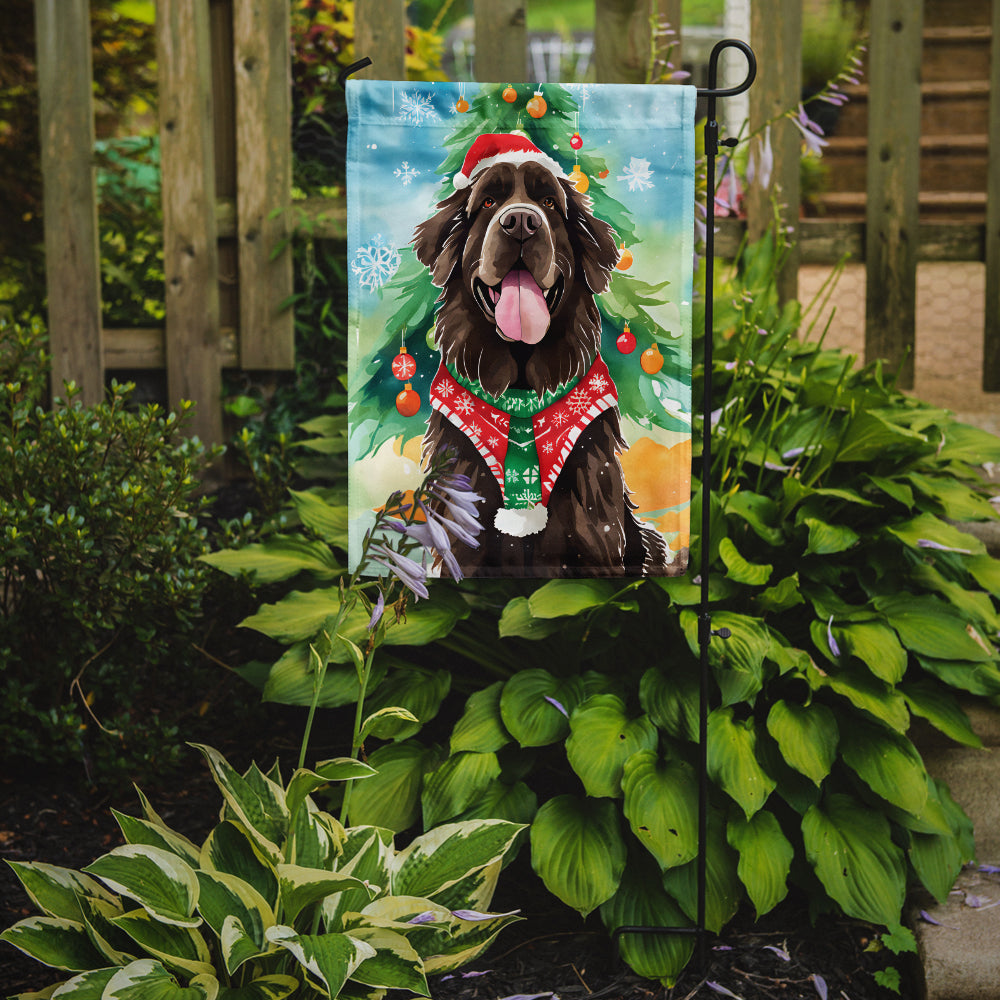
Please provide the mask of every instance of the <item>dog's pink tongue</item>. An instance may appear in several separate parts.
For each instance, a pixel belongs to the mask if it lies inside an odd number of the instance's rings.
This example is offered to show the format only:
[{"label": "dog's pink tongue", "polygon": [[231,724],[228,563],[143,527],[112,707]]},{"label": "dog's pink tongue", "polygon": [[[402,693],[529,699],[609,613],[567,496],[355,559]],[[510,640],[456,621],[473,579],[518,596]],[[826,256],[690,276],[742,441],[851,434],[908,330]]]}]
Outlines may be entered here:
[{"label": "dog's pink tongue", "polygon": [[497,325],[504,335],[511,340],[535,344],[543,338],[548,328],[550,317],[542,290],[528,271],[519,269],[509,272],[502,281],[500,296],[494,309]]}]

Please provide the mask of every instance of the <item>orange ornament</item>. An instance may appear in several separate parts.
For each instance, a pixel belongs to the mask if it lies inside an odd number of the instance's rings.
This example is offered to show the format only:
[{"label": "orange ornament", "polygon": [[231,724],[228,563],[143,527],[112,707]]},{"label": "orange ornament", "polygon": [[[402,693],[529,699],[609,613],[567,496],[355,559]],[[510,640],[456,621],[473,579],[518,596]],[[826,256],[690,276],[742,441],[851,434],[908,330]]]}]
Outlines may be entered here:
[{"label": "orange ornament", "polygon": [[631,267],[634,259],[632,252],[625,248],[624,243],[620,244],[620,254],[619,259],[615,266],[618,269],[624,271]]},{"label": "orange ornament", "polygon": [[658,344],[654,343],[651,347],[645,350],[640,357],[640,363],[643,370],[649,374],[654,374],[660,371],[664,364],[664,360],[660,352]]},{"label": "orange ornament", "polygon": [[421,403],[419,394],[413,390],[412,383],[406,382],[404,389],[396,396],[396,407],[400,414],[406,417],[410,417],[416,414],[420,408]]},{"label": "orange ornament", "polygon": [[457,101],[455,106],[456,112],[463,113],[468,111],[470,106],[468,102],[464,97],[460,97]]},{"label": "orange ornament", "polygon": [[575,164],[572,171],[568,176],[568,179],[580,193],[585,193],[589,187],[589,180],[585,174],[580,170],[579,164]]},{"label": "orange ornament", "polygon": [[511,104],[516,100],[517,96],[516,90],[509,83],[502,93],[503,100]]},{"label": "orange ornament", "polygon": [[536,91],[533,97],[527,102],[526,109],[531,116],[537,119],[542,117],[547,112],[547,104],[542,95],[541,91]]}]

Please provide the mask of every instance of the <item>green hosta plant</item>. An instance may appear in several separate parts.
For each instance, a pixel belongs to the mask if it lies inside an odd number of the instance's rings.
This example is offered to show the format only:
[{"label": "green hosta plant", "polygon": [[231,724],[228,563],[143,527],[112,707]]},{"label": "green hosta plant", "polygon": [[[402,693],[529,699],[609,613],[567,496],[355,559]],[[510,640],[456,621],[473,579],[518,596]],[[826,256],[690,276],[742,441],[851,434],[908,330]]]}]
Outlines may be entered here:
[{"label": "green hosta plant", "polygon": [[53,994],[69,1000],[276,1000],[286,997],[380,998],[394,988],[429,997],[426,975],[454,969],[479,955],[516,913],[487,913],[502,862],[522,827],[502,820],[448,823],[397,850],[390,830],[372,826],[345,827],[318,807],[310,796],[328,782],[370,779],[374,769],[350,757],[297,769],[286,785],[275,768],[265,774],[255,765],[241,775],[215,750],[201,746],[224,801],[220,821],[200,846],[167,826],[141,794],[142,819],[115,813],[126,841],[79,872],[43,863],[10,863],[40,913],[6,929],[0,937],[45,964],[70,975]]}]

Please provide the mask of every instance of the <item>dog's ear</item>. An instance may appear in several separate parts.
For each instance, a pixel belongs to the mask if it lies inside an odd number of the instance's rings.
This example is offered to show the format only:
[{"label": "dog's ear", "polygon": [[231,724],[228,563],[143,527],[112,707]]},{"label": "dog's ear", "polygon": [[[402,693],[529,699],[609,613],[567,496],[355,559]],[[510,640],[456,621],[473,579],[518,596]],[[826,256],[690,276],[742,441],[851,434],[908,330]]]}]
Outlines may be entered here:
[{"label": "dog's ear", "polygon": [[578,248],[578,259],[588,286],[592,292],[599,294],[605,291],[608,286],[612,272],[619,258],[619,253],[614,229],[591,213],[591,199],[577,191],[571,183],[563,181],[567,194],[570,233]]},{"label": "dog's ear", "polygon": [[437,213],[417,226],[412,243],[418,260],[430,269],[433,283],[438,287],[444,286],[461,257],[465,241],[466,202],[468,189],[455,191],[450,197],[439,203]]}]

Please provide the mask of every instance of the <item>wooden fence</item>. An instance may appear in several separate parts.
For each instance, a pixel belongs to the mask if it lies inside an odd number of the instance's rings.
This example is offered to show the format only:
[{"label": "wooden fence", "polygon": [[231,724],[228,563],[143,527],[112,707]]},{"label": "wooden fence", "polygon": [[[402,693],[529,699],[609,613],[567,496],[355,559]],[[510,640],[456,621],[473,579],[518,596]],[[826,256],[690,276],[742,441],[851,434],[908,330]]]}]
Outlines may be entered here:
[{"label": "wooden fence", "polygon": [[[36,0],[50,329],[54,386],[73,378],[87,402],[101,398],[107,369],[166,369],[169,401],[187,398],[198,402],[196,432],[204,441],[222,441],[221,369],[276,371],[293,367],[293,315],[282,305],[292,291],[291,253],[282,247],[291,233],[291,188],[289,0],[157,0],[157,17],[166,286],[165,329],[107,330],[101,324],[87,0]],[[1000,157],[1000,0],[993,0],[987,211],[985,224],[919,222],[918,185],[922,0],[870,0],[868,200],[865,222],[801,219],[785,210],[785,224],[797,231],[797,244],[781,278],[783,295],[794,296],[799,263],[835,262],[845,253],[865,262],[867,273],[866,357],[884,357],[895,365],[910,352],[902,383],[912,385],[917,261],[986,261],[983,386],[1000,392]],[[751,40],[760,70],[750,94],[750,128],[799,103],[802,0],[752,0]],[[648,72],[652,16],[680,26],[682,0],[595,0],[594,65],[598,82],[643,82]],[[525,0],[474,0],[477,79],[494,81],[526,78]],[[772,217],[771,198],[798,207],[800,136],[787,121],[774,130],[775,169],[767,190],[750,189],[745,223],[726,219],[716,243],[719,254],[732,253],[745,227],[759,235]],[[356,0],[356,52],[374,61],[362,74],[396,80],[405,76],[405,0]],[[316,237],[343,238],[345,213],[343,202],[317,201],[298,206]]]}]

